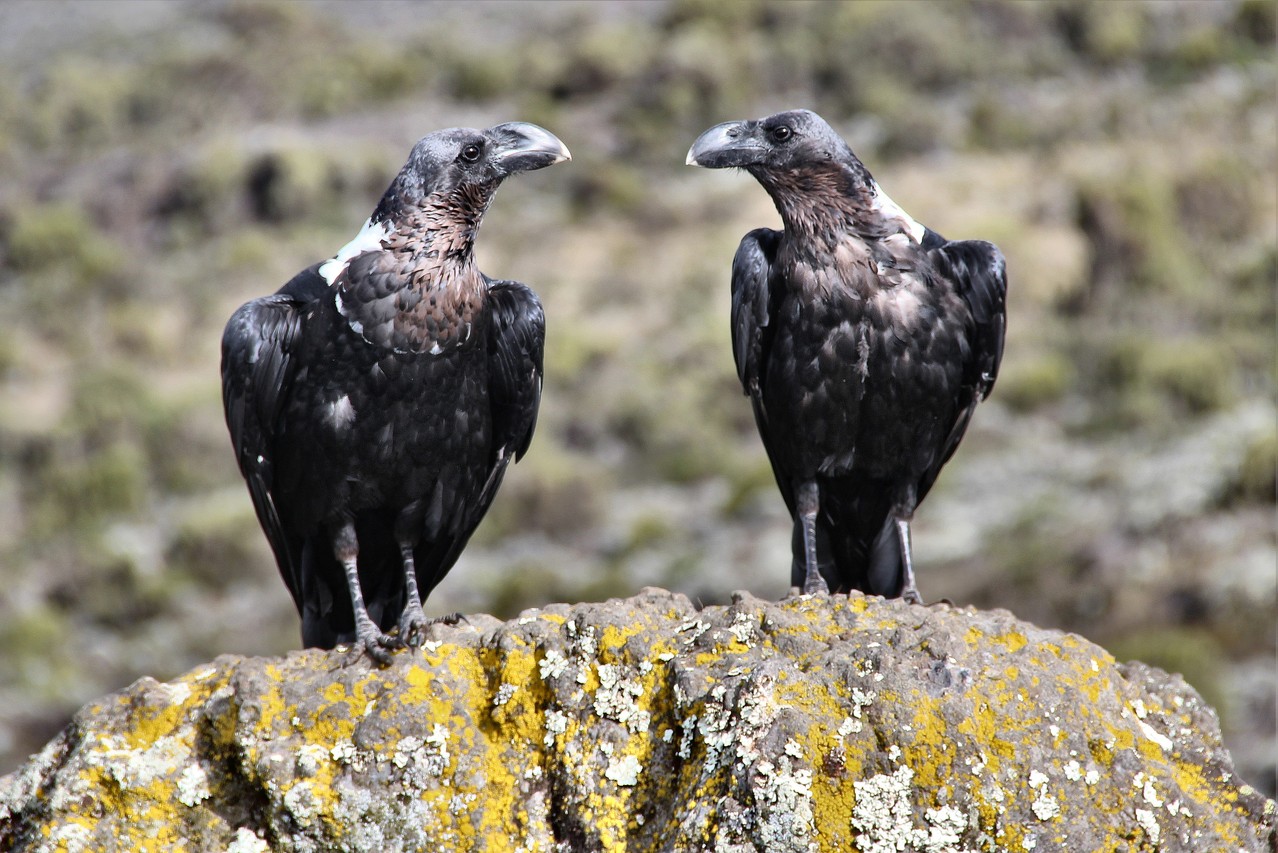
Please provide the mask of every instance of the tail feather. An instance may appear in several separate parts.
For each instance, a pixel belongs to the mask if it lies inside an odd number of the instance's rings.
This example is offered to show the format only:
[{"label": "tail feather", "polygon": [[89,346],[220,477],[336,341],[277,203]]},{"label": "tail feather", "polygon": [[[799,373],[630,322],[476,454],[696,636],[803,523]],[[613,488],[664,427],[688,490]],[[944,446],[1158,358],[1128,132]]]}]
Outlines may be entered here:
[{"label": "tail feather", "polygon": [[886,597],[900,597],[904,584],[904,561],[894,519],[889,516],[871,546],[867,570],[868,592]]}]

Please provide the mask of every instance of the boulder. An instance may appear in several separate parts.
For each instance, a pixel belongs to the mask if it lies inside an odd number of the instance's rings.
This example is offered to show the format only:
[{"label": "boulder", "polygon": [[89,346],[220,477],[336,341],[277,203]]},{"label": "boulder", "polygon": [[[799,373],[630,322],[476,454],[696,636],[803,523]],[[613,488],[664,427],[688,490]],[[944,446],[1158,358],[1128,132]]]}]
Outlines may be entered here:
[{"label": "boulder", "polygon": [[348,650],[295,652],[283,658],[221,657],[165,684],[147,678],[81,709],[70,726],[20,770],[0,781],[0,850],[266,851],[833,851],[947,853],[966,851],[1266,851],[1275,845],[1275,804],[1234,776],[1214,711],[1180,678],[1137,663],[1123,664],[1083,638],[1022,623],[1006,612],[919,606],[862,596],[792,597],[775,604],[738,593],[730,605],[699,608],[682,596],[651,588],[632,598],[531,610],[505,623],[484,615],[432,626],[423,648],[402,650],[385,669]]}]

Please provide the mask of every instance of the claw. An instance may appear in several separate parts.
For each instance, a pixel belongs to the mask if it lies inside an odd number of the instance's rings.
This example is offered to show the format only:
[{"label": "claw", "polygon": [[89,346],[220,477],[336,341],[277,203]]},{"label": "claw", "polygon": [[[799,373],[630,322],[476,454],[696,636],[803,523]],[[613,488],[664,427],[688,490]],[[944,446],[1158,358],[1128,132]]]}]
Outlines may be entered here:
[{"label": "claw", "polygon": [[819,571],[809,570],[803,588],[804,595],[829,595],[830,590],[828,584]]},{"label": "claw", "polygon": [[414,601],[409,603],[405,608],[400,618],[398,626],[399,635],[398,640],[399,645],[414,647],[421,645],[425,630],[431,623],[427,618],[420,604]]},{"label": "claw", "polygon": [[355,641],[352,645],[353,653],[347,665],[356,663],[365,653],[381,667],[388,667],[391,662],[391,651],[399,645],[396,639],[379,631],[370,622],[371,630],[366,633],[357,634]]}]

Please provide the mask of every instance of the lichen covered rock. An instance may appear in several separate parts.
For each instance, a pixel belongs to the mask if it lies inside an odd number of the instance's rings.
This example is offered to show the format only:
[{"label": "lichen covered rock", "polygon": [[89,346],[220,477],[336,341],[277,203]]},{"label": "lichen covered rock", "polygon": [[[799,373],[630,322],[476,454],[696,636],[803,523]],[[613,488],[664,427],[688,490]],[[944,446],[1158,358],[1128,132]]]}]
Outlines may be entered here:
[{"label": "lichen covered rock", "polygon": [[1124,665],[1080,637],[1037,629],[1004,613],[920,607],[860,596],[795,598],[772,604],[740,594],[730,606],[697,609],[683,596],[650,589],[632,599],[532,610],[505,624],[481,615],[453,627],[435,625],[424,649],[403,651],[383,670],[348,652],[299,651],[282,659],[223,657],[166,685],[147,679],[81,710],[72,724],[24,768],[0,782],[0,850],[288,850],[438,850],[817,851],[1263,851],[1274,845],[1275,805],[1234,777],[1215,714],[1183,680],[1138,664]]}]

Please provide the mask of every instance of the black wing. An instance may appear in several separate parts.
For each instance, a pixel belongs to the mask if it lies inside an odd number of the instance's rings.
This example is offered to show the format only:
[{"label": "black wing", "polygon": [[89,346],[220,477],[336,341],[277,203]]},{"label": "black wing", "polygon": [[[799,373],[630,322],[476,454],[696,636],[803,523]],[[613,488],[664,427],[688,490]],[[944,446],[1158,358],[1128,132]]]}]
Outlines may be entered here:
[{"label": "black wing", "polygon": [[493,422],[493,442],[498,461],[518,460],[526,452],[535,429],[542,387],[545,322],[542,306],[534,292],[523,284],[512,281],[490,281],[488,295],[490,312],[489,341],[489,391]]},{"label": "black wing", "polygon": [[[434,543],[428,551],[418,555],[419,581],[424,597],[449,571],[489,508],[511,461],[521,459],[530,443],[536,424],[542,387],[545,320],[541,304],[533,291],[519,282],[489,280],[487,306],[490,313],[488,336],[488,375],[493,449],[488,476],[477,496],[467,505],[464,517],[453,526],[454,534]],[[422,578],[422,567],[434,566],[433,577]]]},{"label": "black wing", "polygon": [[778,309],[781,294],[779,288],[774,291],[770,283],[782,232],[764,228],[749,232],[740,243],[732,264],[731,294],[732,298],[731,329],[734,358],[744,393],[750,397],[758,430],[773,469],[774,476],[789,511],[794,514],[793,484],[788,474],[779,468],[778,456],[773,449],[767,413],[763,403],[762,388],[774,333],[772,321]]},{"label": "black wing", "polygon": [[318,263],[294,277],[276,294],[245,303],[232,315],[225,328],[222,341],[222,374],[224,411],[237,461],[249,489],[256,514],[276,557],[280,572],[300,611],[302,604],[302,581],[300,575],[301,537],[290,535],[281,522],[274,492],[273,438],[279,414],[287,400],[296,368],[291,355],[301,336],[303,306],[325,291],[327,284],[317,273]]},{"label": "black wing", "polygon": [[986,241],[972,240],[945,243],[930,252],[938,273],[952,285],[969,307],[973,324],[969,340],[971,351],[963,369],[963,381],[957,417],[936,464],[928,471],[918,490],[918,501],[922,500],[944,464],[954,453],[965,432],[976,405],[989,394],[995,383],[1003,354],[1006,324],[1005,306],[1007,286],[1005,260],[998,247]]}]

